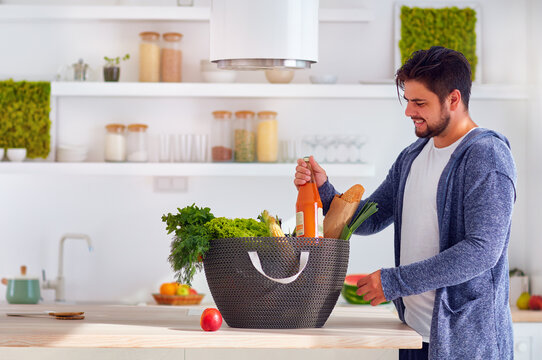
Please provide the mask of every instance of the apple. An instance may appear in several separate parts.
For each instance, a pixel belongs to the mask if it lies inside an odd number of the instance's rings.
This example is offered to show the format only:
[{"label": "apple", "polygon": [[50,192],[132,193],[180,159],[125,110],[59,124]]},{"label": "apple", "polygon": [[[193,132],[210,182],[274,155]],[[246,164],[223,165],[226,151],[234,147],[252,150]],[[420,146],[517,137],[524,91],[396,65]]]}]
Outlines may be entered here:
[{"label": "apple", "polygon": [[212,308],[208,308],[203,311],[200,320],[200,324],[201,328],[205,331],[216,331],[221,327],[222,323],[222,318],[221,314],[218,309]]},{"label": "apple", "polygon": [[186,284],[180,284],[177,290],[177,295],[184,296],[189,294],[190,292],[190,286]]},{"label": "apple", "polygon": [[532,310],[542,310],[542,296],[538,295],[533,295],[530,297],[529,304],[529,308]]},{"label": "apple", "polygon": [[196,295],[198,294],[196,290],[192,288],[189,289],[189,294],[192,295]]}]

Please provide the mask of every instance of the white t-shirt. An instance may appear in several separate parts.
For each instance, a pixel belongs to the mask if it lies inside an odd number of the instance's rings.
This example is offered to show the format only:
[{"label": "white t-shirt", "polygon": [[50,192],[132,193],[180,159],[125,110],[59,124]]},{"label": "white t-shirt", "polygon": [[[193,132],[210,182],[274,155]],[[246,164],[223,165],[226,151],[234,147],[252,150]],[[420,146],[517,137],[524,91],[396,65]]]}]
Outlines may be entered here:
[{"label": "white t-shirt", "polygon": [[[406,265],[432,257],[439,253],[439,231],[436,199],[438,183],[441,175],[453,152],[465,136],[445,148],[435,148],[433,138],[430,139],[413,162],[406,182],[403,202],[401,236],[400,265]],[[405,305],[405,322],[420,334],[425,342],[429,342],[430,328],[436,291],[432,290],[421,294],[403,297],[403,301]]]}]

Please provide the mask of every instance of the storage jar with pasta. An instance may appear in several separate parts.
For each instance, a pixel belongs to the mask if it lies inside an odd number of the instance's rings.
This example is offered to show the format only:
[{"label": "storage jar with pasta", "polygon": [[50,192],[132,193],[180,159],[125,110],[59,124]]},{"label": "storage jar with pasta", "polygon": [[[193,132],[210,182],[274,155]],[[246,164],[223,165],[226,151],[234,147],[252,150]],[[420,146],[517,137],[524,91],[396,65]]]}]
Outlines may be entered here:
[{"label": "storage jar with pasta", "polygon": [[263,111],[258,113],[257,138],[257,157],[259,162],[276,162],[278,157],[278,122],[276,118],[277,113],[272,111]]},{"label": "storage jar with pasta", "polygon": [[164,43],[162,47],[161,60],[161,78],[163,82],[182,82],[182,53],[180,47],[180,42],[183,35],[175,32],[170,32],[163,34]]},{"label": "storage jar with pasta", "polygon": [[254,123],[254,119],[255,113],[251,111],[238,111],[235,113],[234,128],[234,160],[237,162],[254,162],[256,158],[256,135]]},{"label": "storage jar with pasta", "polygon": [[143,32],[139,34],[140,38],[139,53],[139,82],[160,82],[160,49],[159,42],[160,34],[155,32]]}]

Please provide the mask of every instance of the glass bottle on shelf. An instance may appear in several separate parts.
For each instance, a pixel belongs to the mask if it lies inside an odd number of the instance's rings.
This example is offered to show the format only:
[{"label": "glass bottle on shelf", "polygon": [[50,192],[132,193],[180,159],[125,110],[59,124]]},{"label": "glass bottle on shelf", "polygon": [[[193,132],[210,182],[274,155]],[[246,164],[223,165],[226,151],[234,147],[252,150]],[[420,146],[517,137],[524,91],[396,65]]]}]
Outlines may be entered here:
[{"label": "glass bottle on shelf", "polygon": [[301,237],[308,237],[323,238],[323,218],[323,208],[311,166],[309,162],[309,157],[304,157],[304,160],[311,174],[311,180],[305,184],[299,187],[296,205],[296,236]]},{"label": "glass bottle on shelf", "polygon": [[255,113],[251,111],[238,111],[235,113],[234,130],[234,160],[237,162],[254,162],[256,158],[256,134],[254,128],[254,119]]},{"label": "glass bottle on shelf", "polygon": [[132,162],[144,162],[148,161],[147,135],[146,131],[148,126],[144,124],[128,124],[127,145],[127,161]]},{"label": "glass bottle on shelf", "polygon": [[212,146],[211,150],[213,162],[225,162],[232,161],[233,157],[231,122],[232,113],[229,111],[213,111],[213,119],[211,139]]},{"label": "glass bottle on shelf", "polygon": [[180,48],[180,42],[183,35],[175,32],[169,32],[162,35],[164,41],[161,54],[161,78],[163,82],[182,82],[182,52]]},{"label": "glass bottle on shelf", "polygon": [[143,32],[139,34],[140,38],[139,53],[139,82],[160,82],[160,50],[159,41],[160,35],[156,32]]},{"label": "glass bottle on shelf", "polygon": [[126,160],[126,147],[125,126],[121,124],[106,124],[105,149],[104,160],[108,162],[122,162]]},{"label": "glass bottle on shelf", "polygon": [[278,158],[278,122],[276,118],[277,113],[273,111],[263,111],[258,113],[257,138],[257,157],[259,162],[276,162]]}]

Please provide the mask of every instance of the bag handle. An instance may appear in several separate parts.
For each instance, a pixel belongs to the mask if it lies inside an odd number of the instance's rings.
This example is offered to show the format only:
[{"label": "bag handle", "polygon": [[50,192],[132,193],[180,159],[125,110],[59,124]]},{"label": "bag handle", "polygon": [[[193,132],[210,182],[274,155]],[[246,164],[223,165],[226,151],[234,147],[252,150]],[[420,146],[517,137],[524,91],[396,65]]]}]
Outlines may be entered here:
[{"label": "bag handle", "polygon": [[270,277],[264,273],[259,257],[256,251],[249,251],[248,254],[252,263],[252,264],[257,271],[268,279],[275,282],[283,284],[287,284],[295,281],[305,268],[308,262],[309,256],[309,252],[305,251],[300,253],[300,258],[299,271],[294,275],[286,278],[278,279]]}]

